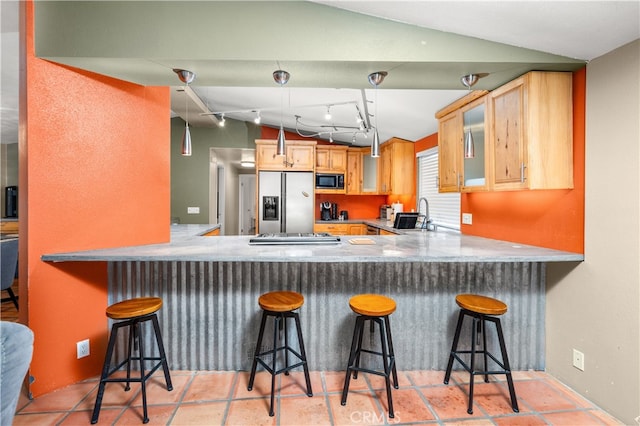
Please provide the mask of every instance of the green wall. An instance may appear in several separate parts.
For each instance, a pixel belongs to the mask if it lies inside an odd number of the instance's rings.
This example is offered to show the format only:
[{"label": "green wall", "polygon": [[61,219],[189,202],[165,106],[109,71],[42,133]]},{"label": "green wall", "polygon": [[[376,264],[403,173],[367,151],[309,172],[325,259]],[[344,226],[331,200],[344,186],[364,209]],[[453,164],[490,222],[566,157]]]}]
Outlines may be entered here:
[{"label": "green wall", "polygon": [[[181,144],[185,126],[185,122],[179,118],[171,118],[171,218],[179,218],[181,223],[204,224],[209,223],[209,188],[210,148],[214,147],[231,148],[244,148],[255,149],[255,140],[260,138],[261,131],[260,127],[250,123],[227,119],[224,128],[214,128],[190,127],[192,142],[192,156],[186,157],[181,155]],[[188,206],[200,206],[200,214],[187,214]]]},{"label": "green wall", "polygon": [[0,200],[1,216],[5,217],[5,202],[4,195],[5,187],[10,186],[18,186],[18,143],[11,143],[9,144],[0,144],[0,179],[1,186]]}]

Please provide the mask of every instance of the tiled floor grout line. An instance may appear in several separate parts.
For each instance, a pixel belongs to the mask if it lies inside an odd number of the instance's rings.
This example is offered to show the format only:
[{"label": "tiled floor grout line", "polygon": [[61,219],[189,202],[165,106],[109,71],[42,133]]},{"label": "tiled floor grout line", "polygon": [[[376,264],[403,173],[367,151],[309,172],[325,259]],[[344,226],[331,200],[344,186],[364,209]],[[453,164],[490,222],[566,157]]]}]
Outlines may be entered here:
[{"label": "tiled floor grout line", "polygon": [[[398,390],[411,391],[405,395],[412,395],[417,404],[423,404],[431,415],[431,419],[417,420],[410,424],[428,424],[444,426],[449,424],[469,421],[486,422],[496,425],[503,423],[517,422],[519,418],[524,418],[530,416],[550,425],[564,414],[582,413],[583,419],[589,419],[595,424],[607,425],[615,422],[615,419],[608,420],[608,414],[549,375],[523,375],[514,380],[518,396],[518,384],[529,384],[530,390],[526,398],[518,397],[520,413],[502,412],[491,415],[486,404],[487,398],[497,398],[507,398],[510,407],[510,402],[506,381],[491,376],[489,383],[495,385],[495,391],[492,387],[486,388],[492,394],[485,394],[484,399],[474,400],[474,418],[463,417],[441,418],[424,391],[428,389],[433,389],[456,386],[468,397],[468,380],[462,374],[454,374],[449,384],[437,383],[434,376],[413,376],[410,371],[398,371],[399,389],[392,389],[392,396],[395,404]],[[171,425],[175,420],[181,408],[199,404],[224,403],[223,412],[219,418],[221,426],[228,424],[233,402],[264,399],[268,408],[269,393],[263,395],[256,392],[256,396],[248,396],[240,391],[246,371],[235,371],[228,379],[228,391],[220,399],[185,401],[200,372],[193,371],[171,376],[187,376],[176,399],[169,402],[154,404],[152,400],[148,401],[149,415],[153,420],[152,407],[165,406],[166,425]],[[18,412],[28,423],[30,415],[41,415],[62,416],[55,423],[59,425],[69,421],[71,414],[78,412],[86,412],[90,417],[93,406],[89,401],[99,385],[99,379],[85,390],[83,386],[77,388],[71,394],[82,388],[86,394],[78,394],[78,400],[74,400],[70,408],[58,410],[54,408],[24,413],[35,401],[24,402]],[[350,389],[348,394],[365,394],[371,396],[375,415],[384,414],[380,419],[385,425],[406,424],[401,418],[389,419],[386,405],[386,393],[384,382],[373,381],[373,376],[362,373],[357,376],[367,384],[363,389]],[[275,412],[274,425],[279,426],[284,419],[282,402],[289,399],[295,399],[306,395],[303,382],[296,378],[292,384],[288,383],[279,375],[276,380]],[[334,426],[342,426],[338,421],[332,405],[332,399],[336,396],[339,405],[342,389],[329,390],[329,381],[325,371],[311,372],[316,375],[317,384],[312,396],[322,398],[329,425]],[[123,406],[107,406],[114,425],[126,418],[130,420],[133,410],[138,417],[142,411],[142,406],[135,405],[141,391],[139,386]],[[536,410],[528,400],[535,397],[530,391],[545,388],[541,397],[563,402],[557,409],[547,409],[538,403]],[[287,386],[301,386],[301,390],[291,388],[282,395],[283,382]],[[337,387],[340,375],[332,378],[332,384]],[[417,377],[426,377],[421,385],[416,382]],[[75,384],[91,383],[92,378]],[[483,385],[484,381],[478,378],[477,385]],[[237,411],[233,417],[237,423]],[[570,408],[560,408],[563,404]],[[544,397],[548,390],[550,396]],[[400,407],[395,405],[396,413]],[[541,407],[545,411],[538,411]]]}]

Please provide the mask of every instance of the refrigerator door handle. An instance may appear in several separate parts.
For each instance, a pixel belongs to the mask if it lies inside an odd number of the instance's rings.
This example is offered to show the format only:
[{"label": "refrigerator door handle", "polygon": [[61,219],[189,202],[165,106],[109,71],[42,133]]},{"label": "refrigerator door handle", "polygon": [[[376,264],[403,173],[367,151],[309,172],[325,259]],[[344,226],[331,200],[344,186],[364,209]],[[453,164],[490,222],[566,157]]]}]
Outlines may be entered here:
[{"label": "refrigerator door handle", "polygon": [[280,194],[281,192],[280,203],[281,218],[280,225],[281,227],[280,232],[286,232],[287,227],[286,226],[286,205],[287,201],[286,200],[287,196],[286,189],[286,180],[287,178],[286,173],[281,173],[281,189]]}]

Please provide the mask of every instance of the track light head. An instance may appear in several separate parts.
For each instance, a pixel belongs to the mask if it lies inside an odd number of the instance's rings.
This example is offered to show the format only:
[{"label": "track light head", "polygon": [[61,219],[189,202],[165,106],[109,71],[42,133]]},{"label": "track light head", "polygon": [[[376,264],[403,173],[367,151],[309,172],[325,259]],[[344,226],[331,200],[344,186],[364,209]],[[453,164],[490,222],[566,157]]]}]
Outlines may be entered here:
[{"label": "track light head", "polygon": [[175,68],[172,70],[177,74],[179,79],[184,83],[188,85],[188,84],[192,83],[195,78],[196,74],[194,72],[187,70]]}]

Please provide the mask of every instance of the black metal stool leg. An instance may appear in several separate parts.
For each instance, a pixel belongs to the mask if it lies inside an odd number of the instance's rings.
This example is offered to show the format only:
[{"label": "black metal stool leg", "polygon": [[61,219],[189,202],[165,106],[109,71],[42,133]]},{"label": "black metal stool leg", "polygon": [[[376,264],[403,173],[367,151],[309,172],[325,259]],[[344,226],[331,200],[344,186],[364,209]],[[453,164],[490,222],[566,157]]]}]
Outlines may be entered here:
[{"label": "black metal stool leg", "polygon": [[347,399],[347,395],[351,377],[351,372],[354,365],[355,364],[357,349],[359,345],[358,342],[359,341],[358,337],[362,335],[363,320],[361,316],[358,316],[356,319],[349,358],[347,368],[345,380],[341,401],[341,405],[345,406]]},{"label": "black metal stool leg", "polygon": [[387,348],[387,342],[385,338],[386,334],[383,319],[377,318],[374,320],[378,323],[380,331],[380,335],[381,349],[383,361],[384,375],[387,395],[389,416],[390,418],[394,418],[394,412],[392,398],[390,378],[391,373],[390,368],[390,360]]},{"label": "black metal stool leg", "polygon": [[[486,328],[486,322],[485,317],[481,315],[479,323],[480,331],[482,338],[482,350],[484,357],[484,371],[487,372],[488,370],[488,353],[487,349]],[[484,380],[487,384],[489,382],[489,378],[488,374],[484,374]]]},{"label": "black metal stool leg", "polygon": [[104,380],[109,376],[109,372],[112,356],[117,338],[117,331],[119,327],[115,324],[112,328],[109,339],[108,344],[105,360],[103,366],[102,372],[93,412],[91,422],[93,424],[97,423],[98,421],[100,410],[105,388],[106,383]]},{"label": "black metal stool leg", "polygon": [[308,366],[305,348],[302,333],[298,312],[293,314],[296,325],[297,333],[300,349],[300,353],[302,357],[303,367],[307,389],[307,394],[309,397],[313,396]]},{"label": "black metal stool leg", "polygon": [[478,322],[478,318],[474,316],[472,321],[471,338],[471,346],[470,371],[469,396],[468,407],[467,411],[469,415],[473,413],[473,395],[475,378],[474,374],[475,370],[476,344],[476,330]]},{"label": "black metal stool leg", "polygon": [[128,331],[128,341],[127,364],[127,373],[126,377],[127,379],[124,390],[129,392],[130,388],[130,380],[129,382],[131,371],[131,366],[132,354],[134,343],[136,339],[135,323],[131,319],[130,321],[125,322],[129,324]]},{"label": "black metal stool leg", "polygon": [[141,326],[140,322],[136,321],[134,326],[138,344],[140,372],[141,391],[143,408],[143,423],[145,424],[149,422],[147,406],[146,391],[146,387],[145,372],[144,363],[145,359],[144,354],[144,344],[141,331]]},{"label": "black metal stool leg", "polygon": [[157,344],[160,356],[164,374],[166,385],[168,391],[172,391],[173,387],[172,384],[167,360],[162,337],[160,330],[158,319],[156,314],[153,314],[152,319]]},{"label": "black metal stool leg", "polygon": [[282,315],[282,320],[284,333],[285,351],[284,349],[285,355],[285,369],[284,373],[285,375],[289,375],[288,366],[289,368],[289,352],[288,350],[289,346],[288,337],[287,322],[287,318],[288,317],[283,314]]},{"label": "black metal stool leg", "polygon": [[389,357],[394,386],[397,390],[399,386],[397,375],[397,371],[395,361],[395,356],[392,339],[389,316],[385,316],[384,319],[387,338],[389,353]]},{"label": "black metal stool leg", "polygon": [[254,354],[254,357],[251,370],[248,387],[248,391],[251,391],[253,387],[257,365],[260,352],[260,348],[262,344],[262,341],[267,318],[267,314],[264,310],[262,314],[261,324]]},{"label": "black metal stool leg", "polygon": [[460,311],[459,314],[453,341],[451,349],[447,367],[444,380],[444,384],[448,384],[450,377],[454,360],[454,355],[457,350],[458,343],[463,322],[464,316],[463,311]]},{"label": "black metal stool leg", "polygon": [[514,412],[519,412],[519,409],[516,396],[509,362],[505,343],[500,320],[496,318],[495,322],[497,330],[499,343],[502,355],[503,363],[506,372],[506,376],[511,400],[512,404],[512,408]]},{"label": "black metal stool leg", "polygon": [[[365,325],[364,325],[368,318],[363,316],[359,316],[358,318],[361,322],[359,330],[357,347],[356,350],[356,356],[354,365],[356,369],[354,370],[353,374],[353,378],[357,380],[358,374],[358,369],[360,365],[360,357],[361,353],[363,336],[364,332]],[[370,322],[370,331],[373,332],[373,322]]]},{"label": "black metal stool leg", "polygon": [[275,315],[274,331],[273,340],[272,363],[272,367],[271,376],[272,374],[271,383],[271,392],[270,403],[269,416],[274,417],[274,395],[276,376],[276,362],[278,346],[278,332],[280,317]]}]

